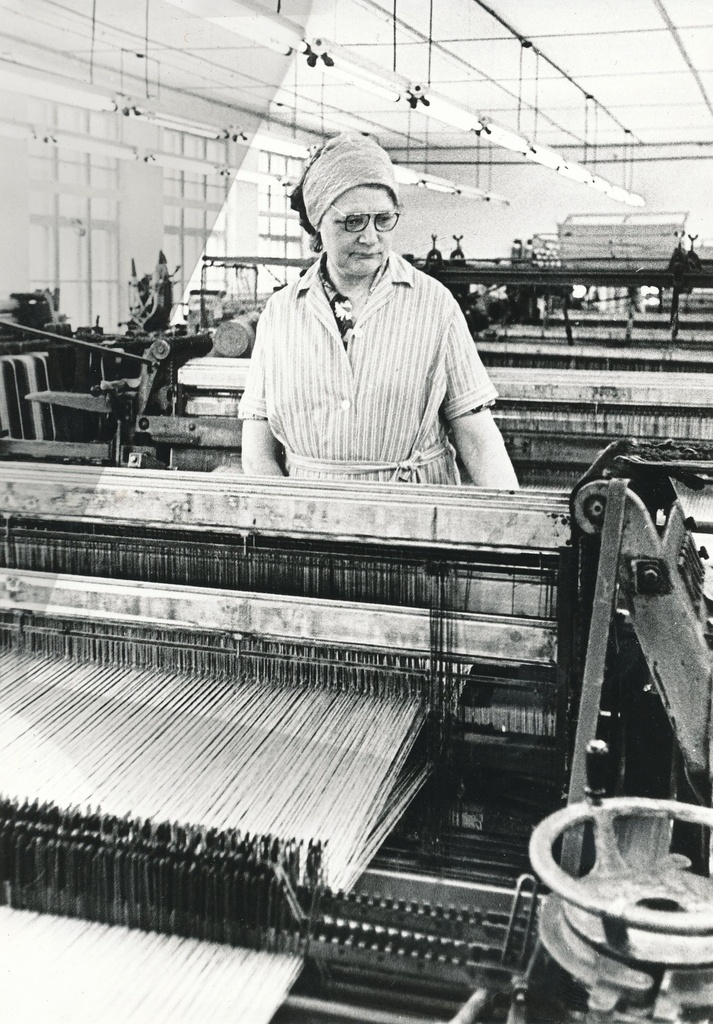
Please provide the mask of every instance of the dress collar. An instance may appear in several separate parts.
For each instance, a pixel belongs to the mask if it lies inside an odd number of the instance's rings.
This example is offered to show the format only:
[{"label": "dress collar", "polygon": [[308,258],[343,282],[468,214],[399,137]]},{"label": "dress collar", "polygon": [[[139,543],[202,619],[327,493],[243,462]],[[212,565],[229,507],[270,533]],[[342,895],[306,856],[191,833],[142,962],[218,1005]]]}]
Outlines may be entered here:
[{"label": "dress collar", "polygon": [[[380,283],[388,275],[392,284],[404,284],[413,287],[416,272],[413,266],[397,254],[391,252],[378,274],[374,284]],[[319,275],[320,265],[320,259],[316,259],[307,270],[297,283],[297,294],[300,295],[310,290],[314,284],[320,285]]]}]

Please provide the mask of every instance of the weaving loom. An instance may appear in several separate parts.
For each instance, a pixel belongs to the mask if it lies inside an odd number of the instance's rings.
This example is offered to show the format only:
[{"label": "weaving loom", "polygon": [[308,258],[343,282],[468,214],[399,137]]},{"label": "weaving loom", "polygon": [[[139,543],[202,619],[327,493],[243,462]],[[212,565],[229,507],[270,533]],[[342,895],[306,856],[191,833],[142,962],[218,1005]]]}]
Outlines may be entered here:
[{"label": "weaving loom", "polygon": [[[489,374],[500,395],[492,411],[522,484],[543,487],[572,487],[606,445],[621,436],[638,439],[667,438],[686,444],[713,437],[713,391],[708,374],[604,371],[595,374],[585,370],[502,367],[492,367]],[[171,445],[170,461],[172,465],[212,468],[221,457],[218,448],[212,447],[209,432],[212,419],[221,424],[233,416],[233,445],[240,444],[239,423],[235,418],[250,361],[206,358],[187,362],[178,372],[179,408],[183,415],[176,417],[145,417],[146,434]],[[193,438],[188,449],[185,437]]]},{"label": "weaving loom", "polygon": [[[210,873],[202,859],[239,850],[261,877],[272,867],[270,916],[247,925],[213,920],[207,934],[184,912],[179,935],[235,940],[259,948],[304,950],[306,919],[317,913],[310,946],[335,991],[366,979],[400,1006],[392,969],[377,963],[397,927],[414,966],[405,972],[406,983],[445,1017],[470,993],[472,957],[488,972],[505,976],[523,953],[533,906],[532,885],[515,886],[527,866],[527,841],[532,825],[559,804],[566,780],[566,657],[558,648],[557,578],[568,555],[568,511],[565,497],[417,489],[252,484],[224,477],[23,465],[6,463],[0,501],[7,527],[2,574],[4,735],[21,751],[17,717],[72,765],[62,772],[50,757],[32,789],[13,773],[3,818],[29,829],[57,821],[112,857],[115,844],[138,844],[150,864],[166,847]],[[175,928],[178,900],[132,902],[129,881],[116,880],[96,919],[121,926],[143,920],[158,930]],[[36,910],[55,905],[47,891],[31,891],[8,867],[12,905]],[[354,926],[364,937],[362,960],[341,965],[344,941],[354,946]],[[226,788],[231,766],[243,765],[253,782],[240,797],[239,778]],[[245,832],[277,838],[243,849]],[[197,829],[213,836],[205,849],[191,839]],[[241,759],[250,741],[264,760]],[[465,911],[479,882],[487,895]],[[316,735],[312,744],[298,724],[300,714]],[[422,974],[437,948],[446,957]],[[282,810],[275,810],[274,790],[283,791]]]},{"label": "weaving loom", "polygon": [[[567,324],[560,318],[552,317],[540,325],[514,324],[494,327],[477,337],[477,348],[487,367],[533,367],[556,370],[574,369],[578,370],[630,372],[664,372],[710,373],[713,368],[713,324],[709,315],[697,317],[689,312],[675,342],[671,341],[669,320],[660,316],[639,314],[635,325],[623,318],[594,317],[578,311],[575,322]],[[566,326],[570,328],[571,338],[567,337]]]},{"label": "weaving loom", "polygon": [[[128,965],[152,955],[187,964],[181,990],[202,1014],[198,976],[244,977],[247,1001],[256,978],[275,996],[244,1011],[230,1003],[231,985],[209,1013],[217,1020],[268,1021],[280,1001],[279,1021],[360,1020],[448,1020],[471,996],[500,1021],[527,991],[528,1021],[552,1020],[537,1013],[537,998],[556,996],[574,1021],[583,996],[533,949],[537,899],[526,850],[534,826],[563,803],[584,797],[584,747],[604,729],[615,756],[609,767],[628,793],[653,797],[704,798],[711,782],[706,717],[690,710],[710,703],[710,656],[702,626],[702,565],[683,519],[691,513],[706,531],[710,504],[679,489],[686,514],[661,489],[671,476],[697,480],[711,462],[652,463],[651,512],[663,504],[669,520],[664,547],[654,538],[646,510],[621,479],[667,451],[630,446],[594,469],[573,498],[578,527],[572,531],[569,500],[558,493],[248,481],[230,476],[5,464],[0,496],[5,529],[0,576],[3,648],[0,855],[5,935],[17,936],[16,965],[31,941],[63,972],[80,970],[68,951],[95,941],[110,950],[113,931]],[[613,613],[614,577],[654,677]],[[683,829],[676,846],[699,868],[705,859],[698,832]],[[667,621],[681,638],[686,661],[683,675],[665,630]],[[136,1021],[156,995],[137,982]],[[651,845],[651,832],[638,825],[638,848]],[[551,929],[543,932],[546,948],[559,960]],[[673,590],[650,583],[680,575]],[[125,997],[107,985],[107,1006]]]}]

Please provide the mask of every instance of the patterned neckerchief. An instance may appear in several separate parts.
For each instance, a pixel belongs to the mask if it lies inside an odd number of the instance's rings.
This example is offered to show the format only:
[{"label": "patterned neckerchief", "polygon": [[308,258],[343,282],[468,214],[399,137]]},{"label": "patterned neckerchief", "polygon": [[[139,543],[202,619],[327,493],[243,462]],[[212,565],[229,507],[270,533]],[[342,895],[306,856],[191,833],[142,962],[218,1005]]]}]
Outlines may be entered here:
[{"label": "patterned neckerchief", "polygon": [[354,322],[353,315],[353,308],[351,300],[338,291],[329,274],[327,266],[327,253],[325,252],[320,259],[319,268],[320,279],[331,308],[345,348],[347,349],[353,335]]},{"label": "patterned neckerchief", "polygon": [[[327,253],[324,252],[319,262],[319,277],[329,302],[346,351],[353,337],[354,321],[353,306],[351,300],[338,291],[332,280],[327,267]],[[388,260],[385,260],[377,272],[369,290],[370,296],[385,270]]]}]

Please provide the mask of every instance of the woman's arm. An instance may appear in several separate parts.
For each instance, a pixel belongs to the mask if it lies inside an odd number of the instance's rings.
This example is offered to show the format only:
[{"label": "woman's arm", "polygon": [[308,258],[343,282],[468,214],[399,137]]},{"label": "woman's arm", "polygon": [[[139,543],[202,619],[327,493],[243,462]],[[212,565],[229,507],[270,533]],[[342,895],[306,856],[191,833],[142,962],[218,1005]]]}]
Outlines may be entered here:
[{"label": "woman's arm", "polygon": [[471,479],[473,485],[495,489],[518,489],[519,485],[514,469],[498,427],[489,408],[454,418],[450,423],[455,448]]},{"label": "woman's arm", "polygon": [[271,430],[267,420],[245,419],[242,424],[242,464],[243,472],[248,476],[277,476],[281,477],[285,475],[280,461],[281,447]]}]

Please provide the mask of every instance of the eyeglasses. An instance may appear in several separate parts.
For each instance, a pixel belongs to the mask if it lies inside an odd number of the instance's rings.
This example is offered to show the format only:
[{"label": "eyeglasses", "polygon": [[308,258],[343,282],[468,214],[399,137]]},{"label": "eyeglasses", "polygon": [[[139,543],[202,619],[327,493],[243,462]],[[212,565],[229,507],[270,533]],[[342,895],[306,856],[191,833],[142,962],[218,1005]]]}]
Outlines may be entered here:
[{"label": "eyeglasses", "polygon": [[341,222],[348,233],[358,233],[364,231],[373,217],[376,232],[390,232],[395,228],[400,216],[400,211],[396,210],[371,214],[366,213],[356,214],[346,214],[334,205],[333,209],[345,219]]}]

